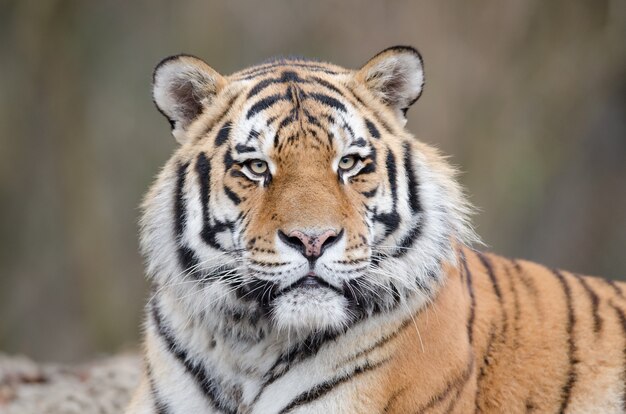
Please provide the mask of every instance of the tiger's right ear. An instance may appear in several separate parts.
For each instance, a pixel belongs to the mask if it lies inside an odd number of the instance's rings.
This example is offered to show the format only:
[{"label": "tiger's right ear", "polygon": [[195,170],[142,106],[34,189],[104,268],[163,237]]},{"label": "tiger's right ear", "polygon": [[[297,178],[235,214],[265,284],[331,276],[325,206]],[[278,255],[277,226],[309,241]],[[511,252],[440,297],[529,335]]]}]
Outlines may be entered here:
[{"label": "tiger's right ear", "polygon": [[424,75],[423,64],[421,56],[415,48],[408,46],[395,46],[384,50],[368,61],[356,74],[356,78],[366,86],[375,96],[392,109],[403,126],[406,122],[406,113],[409,108],[421,95],[424,83]]},{"label": "tiger's right ear", "polygon": [[189,55],[175,55],[162,60],[156,67],[153,74],[153,99],[158,109],[168,120],[172,128],[172,133],[180,144],[186,141],[188,128],[191,124],[204,110],[210,106],[219,92],[226,85],[226,81],[221,75],[200,59]]}]

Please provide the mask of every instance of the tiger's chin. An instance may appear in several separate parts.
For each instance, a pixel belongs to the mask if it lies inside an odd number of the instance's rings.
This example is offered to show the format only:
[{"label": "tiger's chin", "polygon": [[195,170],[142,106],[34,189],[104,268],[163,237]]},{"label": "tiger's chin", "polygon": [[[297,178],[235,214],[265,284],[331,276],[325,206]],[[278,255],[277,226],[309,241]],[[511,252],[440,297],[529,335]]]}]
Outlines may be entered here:
[{"label": "tiger's chin", "polygon": [[346,329],[352,320],[348,306],[348,300],[337,292],[326,288],[314,288],[300,287],[285,293],[272,302],[272,321],[279,330],[289,334],[304,335],[315,333],[340,332]]}]

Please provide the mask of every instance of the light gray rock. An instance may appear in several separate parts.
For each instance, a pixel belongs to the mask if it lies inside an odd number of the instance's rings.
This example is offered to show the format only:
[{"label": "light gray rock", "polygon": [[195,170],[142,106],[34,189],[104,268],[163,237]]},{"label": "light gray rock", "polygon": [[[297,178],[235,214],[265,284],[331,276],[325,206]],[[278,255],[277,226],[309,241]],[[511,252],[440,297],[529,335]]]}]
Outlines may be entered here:
[{"label": "light gray rock", "polygon": [[138,384],[141,372],[141,361],[138,356],[129,354],[100,359],[86,364],[72,366],[52,364],[38,364],[24,357],[9,356],[0,354],[0,414],[120,414],[127,404],[134,389]]}]

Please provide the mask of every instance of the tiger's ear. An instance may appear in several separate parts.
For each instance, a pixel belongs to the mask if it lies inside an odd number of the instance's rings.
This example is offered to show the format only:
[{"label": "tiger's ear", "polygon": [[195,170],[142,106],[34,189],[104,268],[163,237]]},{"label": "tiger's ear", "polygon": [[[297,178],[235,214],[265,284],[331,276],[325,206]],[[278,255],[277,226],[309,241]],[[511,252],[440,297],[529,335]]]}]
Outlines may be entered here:
[{"label": "tiger's ear", "polygon": [[188,127],[204,110],[210,106],[221,89],[226,85],[226,81],[221,75],[200,59],[189,55],[175,55],[162,60],[156,67],[153,74],[153,99],[158,109],[170,122],[172,129],[172,133],[178,142],[182,143],[186,140]]},{"label": "tiger's ear", "polygon": [[356,79],[365,84],[370,91],[387,105],[392,108],[402,123],[406,123],[406,113],[408,109],[421,95],[424,83],[423,61],[420,54],[416,49],[406,46],[395,46],[384,50],[368,61],[356,74]]}]

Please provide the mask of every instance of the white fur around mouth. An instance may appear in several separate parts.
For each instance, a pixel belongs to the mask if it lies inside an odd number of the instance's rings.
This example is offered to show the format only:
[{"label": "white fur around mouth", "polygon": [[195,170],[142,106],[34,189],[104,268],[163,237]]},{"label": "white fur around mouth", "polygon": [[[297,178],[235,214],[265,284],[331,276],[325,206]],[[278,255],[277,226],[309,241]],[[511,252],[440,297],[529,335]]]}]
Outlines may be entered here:
[{"label": "white fur around mouth", "polygon": [[348,302],[346,298],[330,288],[326,288],[321,286],[298,286],[277,297],[273,303],[272,319],[278,329],[306,333],[318,331],[335,331],[345,327],[349,323]]}]

